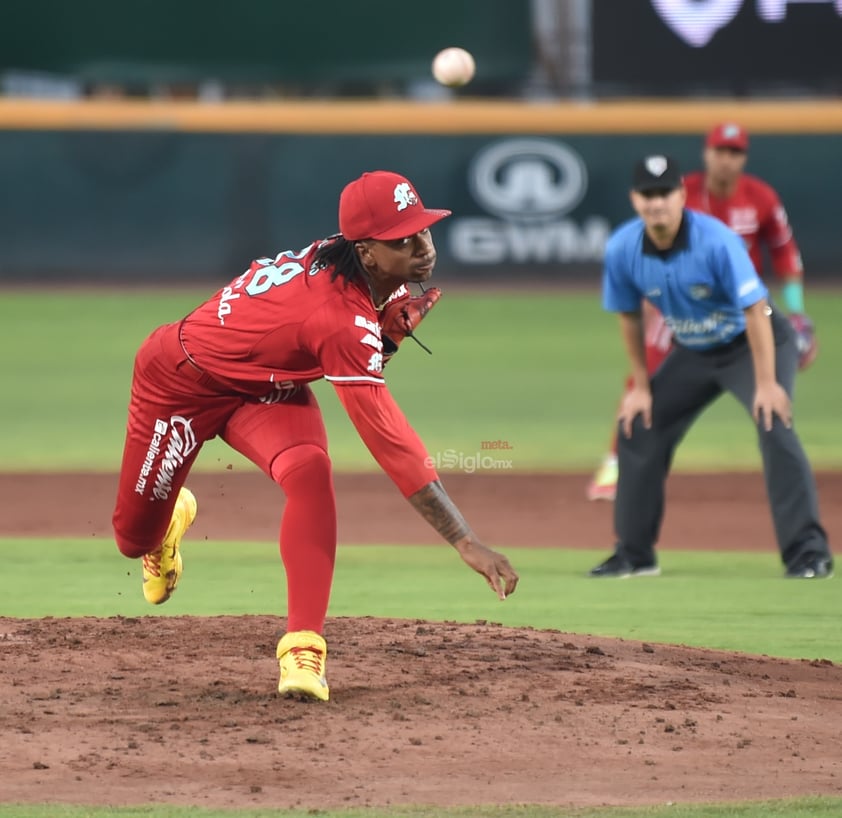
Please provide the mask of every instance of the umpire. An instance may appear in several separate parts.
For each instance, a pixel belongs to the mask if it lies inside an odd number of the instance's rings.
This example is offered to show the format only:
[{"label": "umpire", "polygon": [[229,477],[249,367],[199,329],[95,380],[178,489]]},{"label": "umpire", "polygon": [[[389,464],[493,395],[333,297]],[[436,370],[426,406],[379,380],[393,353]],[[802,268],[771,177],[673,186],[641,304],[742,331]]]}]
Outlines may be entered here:
[{"label": "umpire", "polygon": [[[619,472],[614,517],[617,541],[614,554],[589,572],[594,577],[654,576],[661,573],[654,553],[664,513],[665,483],[676,447],[701,412],[725,391],[734,395],[753,417],[757,426],[767,494],[787,578],[820,578],[832,576],[832,564],[826,534],[820,522],[816,488],[812,471],[792,424],[791,398],[798,359],[794,334],[786,319],[770,306],[767,289],[758,276],[740,237],[717,219],[685,208],[686,193],[677,163],[670,157],[655,154],[641,159],[634,167],[630,199],[638,217],[618,227],[606,246],[603,280],[603,307],[619,314],[621,334],[631,366],[633,384],[618,413],[618,452]],[[650,380],[647,374],[641,315],[643,298],[658,307],[674,336],[674,349]]]}]

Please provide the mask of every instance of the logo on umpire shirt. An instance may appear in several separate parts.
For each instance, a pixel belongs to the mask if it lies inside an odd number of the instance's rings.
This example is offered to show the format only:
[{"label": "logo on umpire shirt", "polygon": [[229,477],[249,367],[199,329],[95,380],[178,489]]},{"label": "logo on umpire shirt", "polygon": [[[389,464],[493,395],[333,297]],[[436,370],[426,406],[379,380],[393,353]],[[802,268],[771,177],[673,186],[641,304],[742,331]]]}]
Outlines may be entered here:
[{"label": "logo on umpire shirt", "polygon": [[485,217],[450,219],[450,239],[452,252],[457,261],[466,264],[588,262],[601,261],[611,226],[607,219],[593,215],[581,223],[565,216],[582,202],[588,188],[587,169],[581,157],[568,145],[553,139],[504,139],[488,145],[475,156],[468,170],[468,188],[478,204],[497,219]]}]

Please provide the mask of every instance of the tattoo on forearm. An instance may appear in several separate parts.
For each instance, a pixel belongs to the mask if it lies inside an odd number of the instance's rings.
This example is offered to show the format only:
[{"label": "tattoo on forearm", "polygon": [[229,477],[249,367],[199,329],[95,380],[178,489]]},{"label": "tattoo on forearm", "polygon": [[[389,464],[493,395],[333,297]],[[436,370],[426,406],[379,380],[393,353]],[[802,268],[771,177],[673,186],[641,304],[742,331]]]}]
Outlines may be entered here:
[{"label": "tattoo on forearm", "polygon": [[433,481],[409,497],[409,501],[424,518],[447,541],[452,544],[464,537],[471,534],[471,529],[456,506],[447,494],[439,481]]}]

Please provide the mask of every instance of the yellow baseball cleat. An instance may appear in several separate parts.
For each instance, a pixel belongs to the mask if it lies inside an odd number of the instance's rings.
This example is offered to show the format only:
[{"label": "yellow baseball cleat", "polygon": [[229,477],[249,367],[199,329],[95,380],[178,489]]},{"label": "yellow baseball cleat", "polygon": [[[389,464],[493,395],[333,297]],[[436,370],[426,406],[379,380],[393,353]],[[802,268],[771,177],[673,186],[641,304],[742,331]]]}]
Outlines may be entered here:
[{"label": "yellow baseball cleat", "polygon": [[279,641],[276,653],[280,668],[279,693],[285,696],[322,701],[329,701],[329,689],[325,674],[325,669],[327,649],[325,640],[322,636],[312,631],[297,631],[288,633]]},{"label": "yellow baseball cleat", "polygon": [[616,488],[618,477],[618,463],[615,455],[607,455],[603,461],[588,485],[586,495],[588,500],[595,501],[614,501],[616,493]]},{"label": "yellow baseball cleat", "polygon": [[145,599],[151,604],[161,604],[169,599],[176,587],[183,570],[182,560],[179,550],[181,540],[195,519],[197,512],[197,502],[192,492],[185,488],[181,488],[174,507],[170,524],[160,547],[142,558],[143,591]]}]

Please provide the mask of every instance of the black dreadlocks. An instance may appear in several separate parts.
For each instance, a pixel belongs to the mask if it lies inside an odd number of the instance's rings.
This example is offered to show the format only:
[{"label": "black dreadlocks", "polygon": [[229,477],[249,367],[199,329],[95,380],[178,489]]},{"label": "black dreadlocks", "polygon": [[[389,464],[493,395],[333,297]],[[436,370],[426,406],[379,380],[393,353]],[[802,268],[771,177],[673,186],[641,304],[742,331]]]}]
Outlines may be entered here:
[{"label": "black dreadlocks", "polygon": [[355,243],[346,239],[339,233],[328,237],[317,250],[314,259],[315,265],[322,270],[333,265],[334,269],[331,275],[332,282],[341,275],[345,280],[346,284],[354,280],[367,281],[365,270],[355,249]]}]

